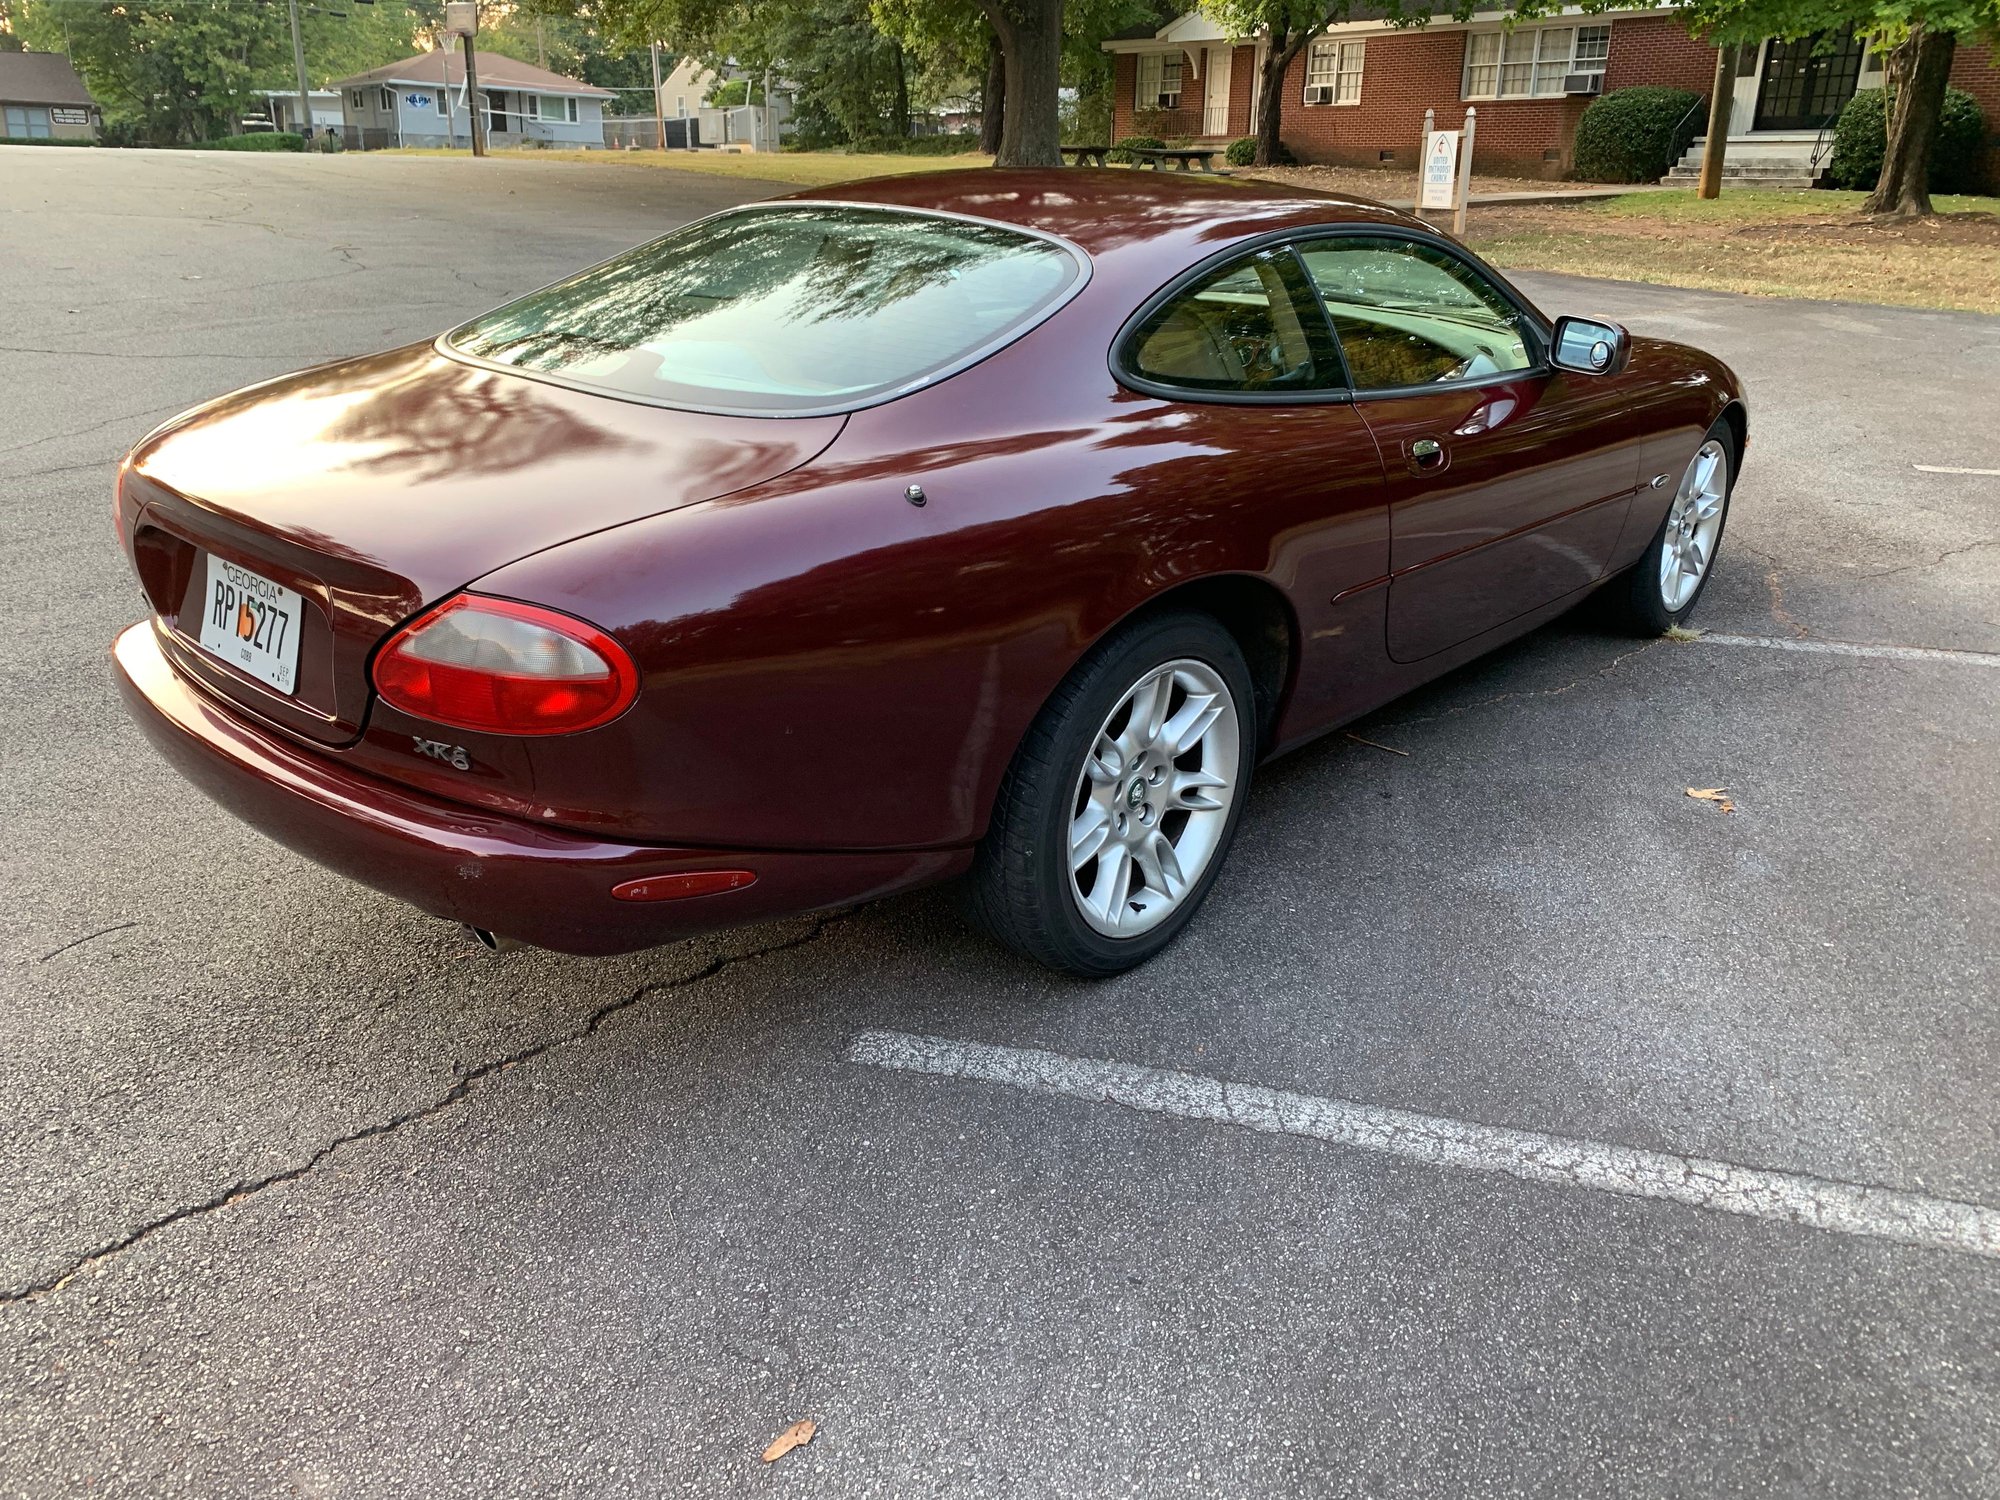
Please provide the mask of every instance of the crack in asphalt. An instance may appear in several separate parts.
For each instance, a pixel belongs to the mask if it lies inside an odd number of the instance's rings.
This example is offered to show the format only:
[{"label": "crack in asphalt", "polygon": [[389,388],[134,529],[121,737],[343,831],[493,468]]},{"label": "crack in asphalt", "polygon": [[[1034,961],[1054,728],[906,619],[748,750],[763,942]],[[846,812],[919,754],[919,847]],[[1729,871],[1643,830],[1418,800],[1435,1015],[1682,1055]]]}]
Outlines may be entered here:
[{"label": "crack in asphalt", "polygon": [[161,413],[173,413],[193,403],[171,403],[118,414],[92,422],[82,427],[71,429],[0,448],[0,455],[12,454],[65,439],[88,436],[123,422],[138,420]]},{"label": "crack in asphalt", "polygon": [[1807,627],[1790,614],[1785,604],[1784,590],[1777,558],[1739,540],[1734,544],[1764,564],[1764,580],[1770,599],[1770,611],[1775,622],[1797,638],[1806,638],[1810,633]]},{"label": "crack in asphalt", "polygon": [[16,473],[0,471],[0,481],[10,484],[59,474],[91,469],[116,468],[121,455],[114,453],[106,456],[74,463],[52,466],[47,468]]},{"label": "crack in asphalt", "polygon": [[1477,710],[1519,700],[1562,696],[1580,687],[1609,675],[1627,661],[1669,643],[1665,637],[1650,640],[1620,653],[1595,671],[1555,687],[1512,691],[1413,718],[1389,720],[1374,726],[1383,730],[1397,730],[1456,717]]},{"label": "crack in asphalt", "polygon": [[74,939],[43,955],[37,962],[45,963],[65,952],[98,938],[113,933],[134,928],[140,925],[135,921],[127,921],[99,929]]},{"label": "crack in asphalt", "polygon": [[2000,536],[1972,542],[1946,550],[1928,561],[1914,562],[1876,571],[1849,575],[1858,580],[1873,580],[1906,573],[1926,571],[1940,566],[1952,558],[1981,549],[2000,545]]},{"label": "crack in asphalt", "polygon": [[58,1274],[0,1291],[0,1305],[24,1303],[65,1288],[78,1274],[132,1249],[174,1225],[235,1204],[279,1185],[303,1179],[345,1147],[396,1133],[407,1126],[432,1119],[463,1103],[485,1081],[593,1036],[607,1020],[653,995],[670,993],[699,985],[738,965],[813,944],[847,917],[845,912],[816,918],[806,933],[749,952],[721,955],[695,972],[678,979],[645,984],[591,1012],[581,1025],[460,1073],[446,1092],[428,1103],[339,1135],[297,1164],[257,1178],[238,1181],[203,1200],[177,1207],[78,1257]]},{"label": "crack in asphalt", "polygon": [[294,361],[300,357],[295,353],[274,353],[231,351],[210,352],[196,351],[145,352],[118,350],[70,349],[0,345],[0,353],[46,355],[67,358],[99,358],[123,361],[142,360],[204,361],[220,360],[279,361]]}]

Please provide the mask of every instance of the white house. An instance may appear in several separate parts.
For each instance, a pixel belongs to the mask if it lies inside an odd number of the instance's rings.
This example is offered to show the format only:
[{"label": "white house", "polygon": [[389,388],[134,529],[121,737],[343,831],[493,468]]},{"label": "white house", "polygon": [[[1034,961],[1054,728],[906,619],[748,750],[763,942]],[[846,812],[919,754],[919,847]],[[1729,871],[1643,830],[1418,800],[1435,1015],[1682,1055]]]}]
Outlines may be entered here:
[{"label": "white house", "polygon": [[[796,87],[782,79],[751,75],[732,67],[719,74],[692,57],[683,57],[660,85],[660,113],[665,120],[697,120],[699,142],[706,147],[729,146],[754,151],[777,150],[784,136],[790,133]],[[708,104],[708,97],[722,82],[748,79],[747,105],[728,107]],[[765,92],[768,81],[768,106]]]},{"label": "white house", "polygon": [[[316,138],[327,131],[339,132],[344,123],[341,92],[336,88],[310,90],[307,96],[312,136]],[[265,113],[278,131],[298,131],[299,96],[295,89],[262,89],[258,94],[266,103]]]},{"label": "white house", "polygon": [[[346,144],[355,149],[374,149],[389,146],[470,146],[471,134],[463,56],[457,49],[439,49],[339,80]],[[494,52],[476,53],[477,89],[472,105],[484,115],[489,143],[496,148],[536,142],[558,147],[600,149],[605,145],[603,107],[614,93]]]}]

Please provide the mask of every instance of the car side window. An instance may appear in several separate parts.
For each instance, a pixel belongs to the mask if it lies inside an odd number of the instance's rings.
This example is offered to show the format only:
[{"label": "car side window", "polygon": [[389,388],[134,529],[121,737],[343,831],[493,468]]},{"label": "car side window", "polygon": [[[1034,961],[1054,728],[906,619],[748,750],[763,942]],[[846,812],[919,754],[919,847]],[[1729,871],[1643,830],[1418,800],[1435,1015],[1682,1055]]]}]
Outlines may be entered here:
[{"label": "car side window", "polygon": [[1278,256],[1260,253],[1234,263],[1173,296],[1145,320],[1128,346],[1128,368],[1149,381],[1201,391],[1278,392],[1313,387],[1317,376],[1307,331]]},{"label": "car side window", "polygon": [[1471,380],[1527,369],[1535,363],[1535,339],[1523,315],[1484,278],[1444,250],[1418,241],[1376,236],[1303,241],[1296,248],[1336,330],[1353,388],[1361,392]]}]

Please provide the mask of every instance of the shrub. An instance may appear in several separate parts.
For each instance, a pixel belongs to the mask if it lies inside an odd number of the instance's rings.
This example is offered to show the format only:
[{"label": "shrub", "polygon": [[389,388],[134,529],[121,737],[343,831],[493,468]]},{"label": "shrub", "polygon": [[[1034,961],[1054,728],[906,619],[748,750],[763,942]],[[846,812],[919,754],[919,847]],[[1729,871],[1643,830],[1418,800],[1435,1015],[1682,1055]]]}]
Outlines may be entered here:
[{"label": "shrub", "polygon": [[1107,153],[1107,161],[1132,164],[1140,159],[1131,153],[1136,149],[1151,150],[1164,149],[1166,143],[1158,137],[1142,135],[1128,136],[1113,146]]},{"label": "shrub", "polygon": [[0,145],[20,145],[66,147],[95,146],[97,142],[88,138],[24,137],[19,138],[0,136]]},{"label": "shrub", "polygon": [[976,132],[904,137],[887,136],[873,137],[857,137],[844,148],[850,153],[877,153],[928,156],[954,155],[977,151],[979,143]]},{"label": "shrub", "polygon": [[[1929,186],[1932,192],[1972,192],[1984,185],[1985,121],[1975,98],[1957,89],[1946,89],[1931,160]],[[1843,110],[1835,127],[1833,149],[1828,165],[1828,176],[1835,187],[1870,190],[1877,185],[1886,151],[1886,97],[1883,90],[1857,91]]]},{"label": "shrub", "polygon": [[262,132],[246,135],[227,137],[192,144],[186,149],[201,150],[268,151],[301,151],[305,148],[302,136],[292,132]]},{"label": "shrub", "polygon": [[[1225,153],[1227,164],[1234,166],[1250,166],[1255,164],[1257,141],[1253,135],[1231,142]],[[1296,156],[1284,142],[1279,141],[1272,165],[1281,166],[1294,166],[1298,164]]]},{"label": "shrub", "polygon": [[1581,179],[1611,182],[1650,182],[1662,178],[1685,151],[1703,124],[1703,96],[1681,89],[1644,86],[1617,90],[1597,98],[1583,113],[1575,138],[1574,173]]}]

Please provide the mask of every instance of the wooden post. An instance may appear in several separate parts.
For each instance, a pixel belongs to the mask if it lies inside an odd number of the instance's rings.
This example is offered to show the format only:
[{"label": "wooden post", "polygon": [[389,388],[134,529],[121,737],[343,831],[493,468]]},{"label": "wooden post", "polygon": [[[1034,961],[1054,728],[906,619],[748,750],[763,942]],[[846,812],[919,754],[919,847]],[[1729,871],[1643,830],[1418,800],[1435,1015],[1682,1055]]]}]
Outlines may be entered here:
[{"label": "wooden post", "polygon": [[1470,182],[1476,125],[1476,106],[1467,106],[1460,145],[1462,155],[1459,165],[1459,180],[1453,224],[1453,234],[1462,239],[1465,233],[1470,191]]},{"label": "wooden post", "polygon": [[1702,199],[1719,198],[1734,87],[1734,70],[1735,46],[1718,46],[1711,94],[1708,123],[1699,180],[1698,197]]},{"label": "wooden post", "polygon": [[468,33],[463,36],[466,88],[466,100],[470,119],[472,155],[483,158],[487,153],[484,113],[478,107],[477,92],[478,87],[473,36]]},{"label": "wooden post", "polygon": [[652,87],[655,106],[656,127],[658,134],[657,146],[662,151],[668,150],[664,130],[664,112],[658,41],[650,43]]},{"label": "wooden post", "polygon": [[1424,115],[1423,135],[1420,139],[1418,155],[1419,173],[1419,188],[1417,196],[1417,209],[1413,211],[1421,215],[1422,193],[1429,138],[1435,129],[1435,109],[1427,108]]}]

